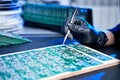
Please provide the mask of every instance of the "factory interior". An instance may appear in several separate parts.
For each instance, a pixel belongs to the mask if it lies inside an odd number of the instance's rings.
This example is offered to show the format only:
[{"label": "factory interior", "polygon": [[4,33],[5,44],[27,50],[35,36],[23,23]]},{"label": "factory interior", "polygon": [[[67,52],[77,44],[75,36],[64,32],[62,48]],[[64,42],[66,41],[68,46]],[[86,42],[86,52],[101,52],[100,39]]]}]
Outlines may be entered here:
[{"label": "factory interior", "polygon": [[[0,80],[120,80],[120,22],[120,0],[0,0]],[[110,35],[106,34],[110,31]],[[113,39],[111,39],[111,35]]]}]

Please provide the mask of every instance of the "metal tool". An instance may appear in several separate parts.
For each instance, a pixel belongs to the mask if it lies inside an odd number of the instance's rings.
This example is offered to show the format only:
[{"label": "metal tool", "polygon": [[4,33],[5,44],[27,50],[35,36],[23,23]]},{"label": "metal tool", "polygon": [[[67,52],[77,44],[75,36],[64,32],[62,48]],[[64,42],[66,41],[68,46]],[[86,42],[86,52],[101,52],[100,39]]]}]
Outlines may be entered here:
[{"label": "metal tool", "polygon": [[[68,28],[67,33],[64,38],[63,45],[67,39],[68,35],[70,34],[70,30]],[[70,23],[73,23],[73,21],[77,12],[77,8],[76,8],[72,17]]]}]

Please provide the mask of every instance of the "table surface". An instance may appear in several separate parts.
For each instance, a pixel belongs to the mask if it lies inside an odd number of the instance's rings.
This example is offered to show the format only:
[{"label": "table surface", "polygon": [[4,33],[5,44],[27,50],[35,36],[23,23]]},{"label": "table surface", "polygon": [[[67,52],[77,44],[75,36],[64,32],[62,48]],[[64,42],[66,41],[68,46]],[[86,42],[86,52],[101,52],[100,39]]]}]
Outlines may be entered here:
[{"label": "table surface", "polygon": [[[33,43],[28,43],[24,44],[11,46],[3,47],[0,48],[0,52],[2,52],[2,54],[6,54],[14,52],[22,51],[32,49],[43,47],[45,47],[49,46],[62,44],[64,38],[63,35],[45,34],[22,34],[21,36],[25,37],[33,41],[31,42]],[[85,74],[80,75],[72,77],[71,77],[63,80],[120,80],[120,65],[116,65],[118,66],[115,66],[99,70]],[[120,49],[117,48],[113,46],[109,46],[109,47],[96,48],[96,50],[103,52],[118,59],[120,59]],[[66,43],[71,43],[76,42],[76,40],[67,40]]]},{"label": "table surface", "polygon": [[[64,37],[63,35],[57,32],[49,31],[51,30],[40,29],[36,28],[38,29],[28,28],[30,27],[26,27],[24,28],[19,31],[18,31],[14,33],[20,34],[20,35],[29,39],[32,40],[32,43],[28,43],[24,44],[16,45],[4,47],[0,47],[0,52],[3,52],[1,53],[0,54],[0,55],[4,54],[8,54],[10,53],[22,51],[27,50],[34,49],[38,48],[45,47],[49,46],[62,44]],[[120,65],[116,65],[118,66],[115,66],[103,69],[88,73],[72,77],[65,79],[62,80],[120,80]],[[95,48],[97,50],[109,55],[114,57],[118,59],[120,59],[120,47],[112,46],[107,47]],[[76,40],[67,40],[66,43],[70,43],[77,42]]]}]

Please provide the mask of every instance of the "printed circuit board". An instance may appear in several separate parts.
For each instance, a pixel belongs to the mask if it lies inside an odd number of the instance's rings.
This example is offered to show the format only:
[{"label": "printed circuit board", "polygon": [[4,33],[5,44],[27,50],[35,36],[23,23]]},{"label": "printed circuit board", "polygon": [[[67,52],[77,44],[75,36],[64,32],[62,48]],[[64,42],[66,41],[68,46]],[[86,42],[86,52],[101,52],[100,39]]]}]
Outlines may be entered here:
[{"label": "printed circuit board", "polygon": [[100,52],[90,48],[83,45],[77,44],[70,44],[68,45],[58,45],[42,48],[30,50],[23,51],[21,52],[17,52],[0,56],[0,80],[38,80],[45,80],[43,79],[52,80],[50,79],[56,80],[65,78],[73,76],[78,75],[89,72],[101,69],[119,64],[119,60],[109,56]]}]

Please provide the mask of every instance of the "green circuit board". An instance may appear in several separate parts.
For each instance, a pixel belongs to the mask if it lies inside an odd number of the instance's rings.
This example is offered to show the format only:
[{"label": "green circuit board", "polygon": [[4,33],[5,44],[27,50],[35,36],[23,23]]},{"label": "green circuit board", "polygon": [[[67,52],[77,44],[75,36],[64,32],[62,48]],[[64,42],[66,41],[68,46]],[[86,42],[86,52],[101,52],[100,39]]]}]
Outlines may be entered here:
[{"label": "green circuit board", "polygon": [[[41,23],[50,25],[59,26],[63,26],[65,22],[66,18],[72,16],[76,8],[76,7],[69,6],[57,5],[52,5],[54,4],[50,5],[37,3],[30,2],[28,2],[24,5],[22,15],[24,20],[33,22],[37,23]],[[77,12],[77,16],[79,16],[87,20],[88,15],[90,16],[91,14],[87,14],[92,11],[92,9],[86,8],[81,8],[77,7],[78,11]]]},{"label": "green circuit board", "polygon": [[108,62],[113,60],[115,59],[111,57],[98,52],[99,51],[95,51],[82,45],[76,44],[71,44],[69,45],[59,45],[42,48],[30,50],[19,52],[9,54],[5,55],[1,55],[0,58],[0,80],[32,80],[45,79],[50,77],[54,77],[55,76],[63,73],[70,72],[80,71],[86,69],[90,67],[93,67],[101,65],[106,64],[105,62]]},{"label": "green circuit board", "polygon": [[24,38],[16,34],[8,33],[0,31],[0,47],[12,45],[16,45],[25,43],[32,42],[32,41],[26,38]]}]

